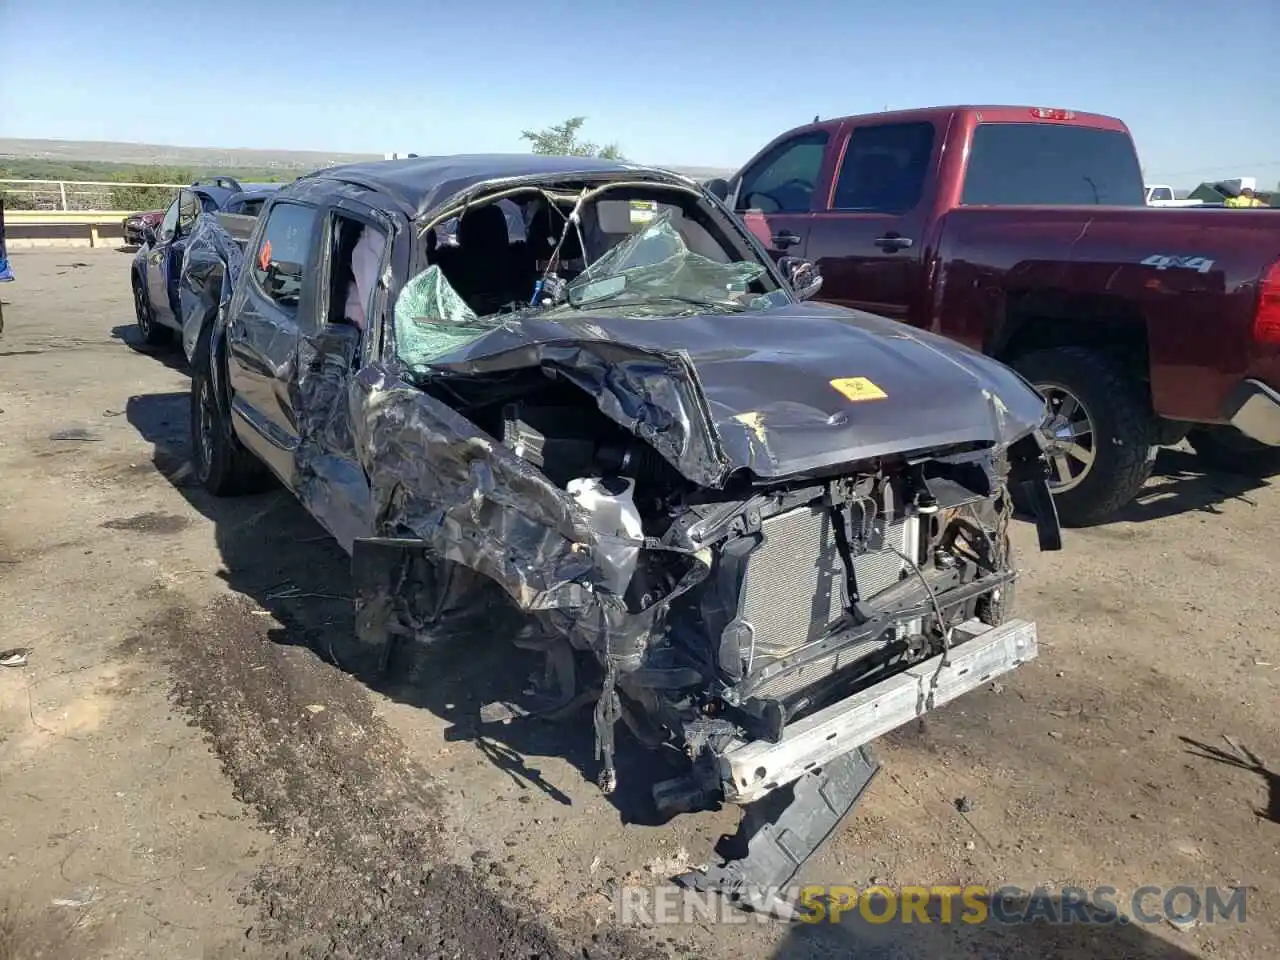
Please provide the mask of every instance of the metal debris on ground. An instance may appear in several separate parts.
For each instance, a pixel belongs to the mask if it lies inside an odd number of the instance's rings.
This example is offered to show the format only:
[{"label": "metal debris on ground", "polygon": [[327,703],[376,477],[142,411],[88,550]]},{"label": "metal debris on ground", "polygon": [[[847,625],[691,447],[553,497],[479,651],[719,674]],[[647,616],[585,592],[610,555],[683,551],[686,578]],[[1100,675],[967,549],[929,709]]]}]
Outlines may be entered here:
[{"label": "metal debris on ground", "polygon": [[955,806],[958,811],[963,814],[969,813],[973,808],[972,801],[966,796],[961,796],[955,800]]},{"label": "metal debris on ground", "polygon": [[56,907],[68,907],[77,908],[87,906],[101,899],[101,895],[97,893],[96,888],[89,889],[77,892],[69,897],[52,899],[51,904]]},{"label": "metal debris on ground", "polygon": [[103,438],[99,435],[95,434],[81,427],[74,427],[56,431],[49,435],[49,439],[54,441],[65,440],[88,441],[98,441]]},{"label": "metal debris on ground", "polygon": [[27,663],[31,652],[31,648],[19,647],[21,648],[13,648],[0,652],[0,666],[13,667],[23,666]]}]

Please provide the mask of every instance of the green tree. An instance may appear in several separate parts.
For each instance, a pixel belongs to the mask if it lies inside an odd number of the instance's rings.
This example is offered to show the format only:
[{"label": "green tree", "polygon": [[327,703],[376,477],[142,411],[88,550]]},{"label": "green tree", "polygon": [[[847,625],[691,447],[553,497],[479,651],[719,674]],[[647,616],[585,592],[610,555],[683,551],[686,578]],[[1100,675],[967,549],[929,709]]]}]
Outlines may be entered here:
[{"label": "green tree", "polygon": [[588,141],[578,141],[578,134],[587,119],[583,116],[577,116],[539,131],[522,130],[521,138],[532,143],[532,152],[536,154],[566,156],[590,156],[618,160],[625,159],[618,144],[612,143],[601,145]]},{"label": "green tree", "polygon": [[[175,190],[171,187],[122,186],[109,188],[111,209],[122,210],[147,210],[165,208],[175,196]],[[192,182],[192,173],[184,168],[158,167],[138,167],[115,174],[111,179],[134,183],[179,184]]]}]

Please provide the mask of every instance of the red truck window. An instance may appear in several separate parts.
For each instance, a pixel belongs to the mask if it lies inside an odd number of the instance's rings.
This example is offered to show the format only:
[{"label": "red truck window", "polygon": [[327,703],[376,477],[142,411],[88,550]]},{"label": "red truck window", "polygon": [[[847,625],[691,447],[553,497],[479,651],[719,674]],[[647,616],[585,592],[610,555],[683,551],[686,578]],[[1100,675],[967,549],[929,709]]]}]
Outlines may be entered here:
[{"label": "red truck window", "polygon": [[866,125],[855,129],[846,148],[832,203],[833,210],[902,214],[912,209],[920,200],[929,170],[935,132],[932,122]]},{"label": "red truck window", "polygon": [[980,123],[974,130],[961,202],[970,205],[1044,205],[1067,206],[1092,205],[1145,205],[1142,173],[1131,138],[1124,132],[1071,124],[1027,123]]},{"label": "red truck window", "polygon": [[768,213],[807,213],[810,209],[812,196],[818,179],[829,135],[824,129],[805,133],[776,145],[743,174],[738,191],[736,205],[738,210],[756,209]]}]

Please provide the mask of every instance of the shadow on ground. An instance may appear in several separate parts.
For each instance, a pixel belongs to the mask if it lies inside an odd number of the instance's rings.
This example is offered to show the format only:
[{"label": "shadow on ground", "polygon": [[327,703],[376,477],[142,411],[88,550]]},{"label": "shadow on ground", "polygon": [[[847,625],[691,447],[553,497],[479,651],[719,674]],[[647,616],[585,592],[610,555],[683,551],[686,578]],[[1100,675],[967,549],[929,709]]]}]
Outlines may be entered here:
[{"label": "shadow on ground", "polygon": [[[271,638],[279,644],[306,646],[331,663],[339,664],[343,641],[354,633],[349,557],[287,490],[277,485],[267,492],[228,499],[213,498],[197,484],[189,469],[188,393],[165,393],[130,397],[126,411],[129,422],[153,447],[153,464],[211,524],[224,568],[217,573],[232,588],[270,612],[285,628],[272,631]],[[485,703],[517,699],[532,675],[542,671],[542,657],[512,646],[500,625],[508,623],[501,593],[495,588],[495,605],[482,609],[472,632],[430,648],[423,644],[400,644],[385,677],[359,676],[360,680],[394,700],[427,710],[449,723],[445,739],[474,741],[484,755],[521,787],[543,793],[567,806],[572,792],[568,784],[551,782],[538,767],[538,757],[568,760],[582,778],[593,782],[597,772],[590,706],[557,722],[528,718],[493,724],[480,723],[480,709]],[[675,774],[664,759],[627,737],[620,723],[617,761],[621,784],[611,797],[623,822],[657,822],[648,793],[649,783]]]},{"label": "shadow on ground", "polygon": [[[955,898],[948,923],[942,923],[943,903],[935,897],[923,908],[930,922],[921,922],[917,913],[911,922],[901,922],[902,914],[889,899],[874,899],[870,917],[890,916],[890,921],[871,922],[857,908],[840,916],[838,922],[794,923],[769,960],[834,960],[855,957],[859,960],[1018,960],[1196,960],[1200,955],[1162,937],[1165,931],[1172,937],[1187,937],[1162,920],[1154,924],[1121,923],[1113,912],[1067,903],[1050,895],[1040,898],[1003,901],[999,908],[984,900],[976,900],[972,909]],[[1148,913],[1156,911],[1154,898],[1143,906]],[[977,923],[980,908],[985,919]]]},{"label": "shadow on ground", "polygon": [[153,345],[144,344],[136,324],[123,324],[112,327],[111,336],[115,339],[121,341],[133,351],[153,358],[173,370],[183,373],[189,373],[188,365],[178,335],[175,330],[171,344]]},{"label": "shadow on ground", "polygon": [[1264,810],[1254,810],[1255,814],[1260,818],[1269,820],[1273,823],[1280,824],[1280,775],[1267,767],[1264,761],[1245,746],[1233,744],[1235,751],[1229,751],[1179,735],[1179,740],[1188,746],[1188,753],[1201,759],[1215,761],[1256,775],[1262,779],[1268,790],[1268,807]]},{"label": "shadow on ground", "polygon": [[1195,453],[1177,448],[1161,448],[1150,480],[1139,494],[1115,519],[1119,521],[1144,522],[1189,512],[1197,512],[1212,515],[1221,514],[1221,506],[1232,499],[1254,504],[1247,494],[1267,485],[1267,479],[1205,468]]}]

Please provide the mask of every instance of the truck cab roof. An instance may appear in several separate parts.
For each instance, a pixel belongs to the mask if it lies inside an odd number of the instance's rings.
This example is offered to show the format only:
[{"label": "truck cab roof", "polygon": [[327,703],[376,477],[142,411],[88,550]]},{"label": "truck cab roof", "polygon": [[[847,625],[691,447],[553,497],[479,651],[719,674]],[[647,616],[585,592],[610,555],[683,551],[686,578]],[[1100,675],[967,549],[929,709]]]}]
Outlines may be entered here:
[{"label": "truck cab roof", "polygon": [[968,104],[886,111],[868,114],[856,114],[824,119],[793,128],[784,135],[791,135],[807,129],[829,129],[840,124],[869,122],[886,123],[931,121],[936,123],[960,115],[973,116],[977,122],[1022,122],[1035,123],[1052,122],[1127,132],[1128,128],[1120,119],[1106,115],[1059,108],[1022,105],[984,105]]}]

